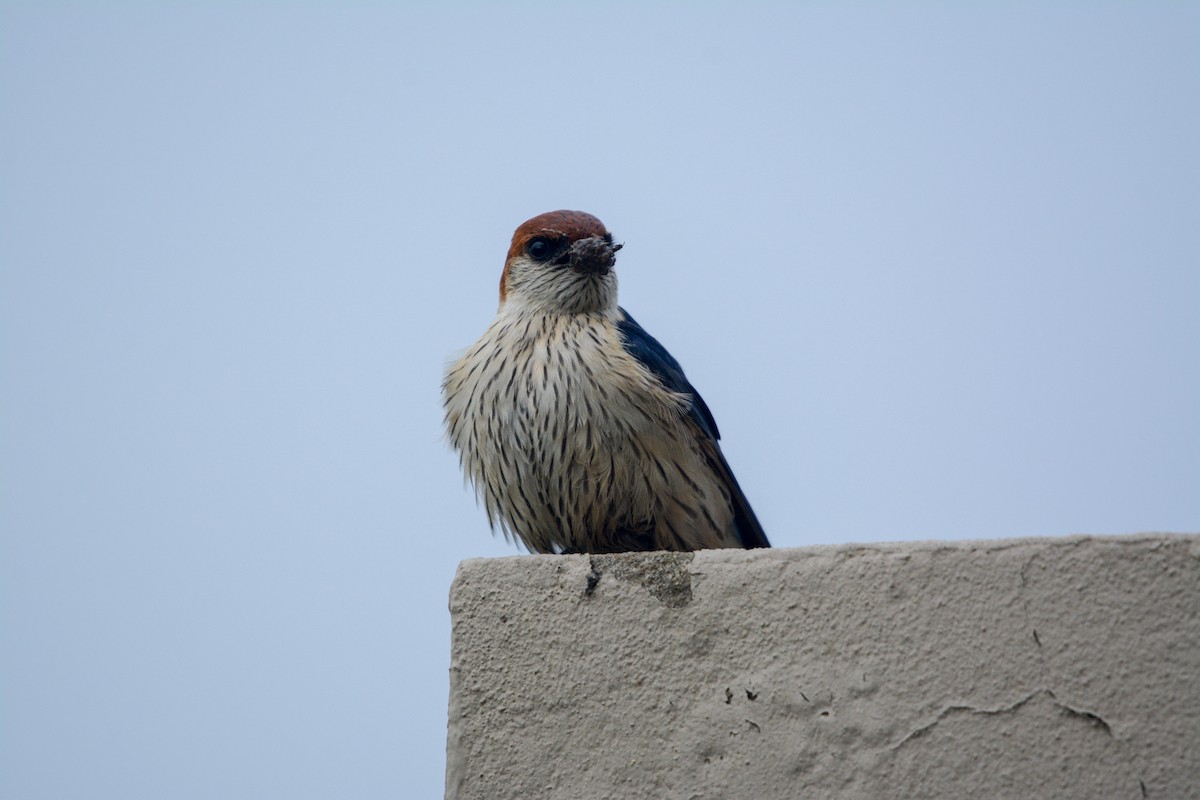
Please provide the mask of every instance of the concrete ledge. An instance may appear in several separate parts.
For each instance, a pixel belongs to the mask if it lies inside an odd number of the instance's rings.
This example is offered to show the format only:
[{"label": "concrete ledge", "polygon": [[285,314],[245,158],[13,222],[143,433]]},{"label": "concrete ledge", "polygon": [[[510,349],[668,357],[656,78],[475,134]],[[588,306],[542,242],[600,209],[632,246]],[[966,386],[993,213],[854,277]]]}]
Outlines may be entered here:
[{"label": "concrete ledge", "polygon": [[450,592],[453,630],[447,776],[447,798],[654,798],[937,797],[1175,798],[1200,796],[1200,536],[1143,535],[1127,537],[932,543],[610,556],[535,556],[465,561]]}]

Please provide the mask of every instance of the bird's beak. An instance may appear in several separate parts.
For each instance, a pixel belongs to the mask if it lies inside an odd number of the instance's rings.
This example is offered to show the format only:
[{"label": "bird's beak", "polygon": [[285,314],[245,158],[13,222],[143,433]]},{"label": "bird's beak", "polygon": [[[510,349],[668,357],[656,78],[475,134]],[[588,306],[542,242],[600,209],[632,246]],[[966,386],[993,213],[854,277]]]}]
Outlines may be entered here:
[{"label": "bird's beak", "polygon": [[615,253],[623,246],[620,244],[614,245],[600,236],[596,236],[575,241],[570,247],[560,258],[561,263],[581,273],[598,275],[602,276],[608,274],[615,263]]}]

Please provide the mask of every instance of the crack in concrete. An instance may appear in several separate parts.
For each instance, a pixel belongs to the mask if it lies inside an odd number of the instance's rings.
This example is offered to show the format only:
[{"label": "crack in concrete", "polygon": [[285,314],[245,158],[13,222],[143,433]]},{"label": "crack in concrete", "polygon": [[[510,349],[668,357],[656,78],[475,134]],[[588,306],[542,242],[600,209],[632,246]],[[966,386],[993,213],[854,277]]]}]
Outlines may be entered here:
[{"label": "crack in concrete", "polygon": [[1074,708],[1064,703],[1056,698],[1052,691],[1046,690],[1048,695],[1054,700],[1056,706],[1065,713],[1070,716],[1082,719],[1097,727],[1103,729],[1110,738],[1115,738],[1111,725],[1099,715],[1093,712]]},{"label": "crack in concrete", "polygon": [[958,713],[986,716],[997,716],[1015,713],[1028,703],[1041,696],[1048,697],[1057,708],[1072,718],[1078,718],[1104,730],[1109,737],[1115,737],[1111,725],[1098,714],[1073,707],[1059,700],[1051,689],[1038,689],[1009,705],[998,708],[979,708],[967,705],[950,705],[942,709],[933,720],[910,732],[897,742],[889,747],[889,751],[896,751],[909,742],[926,734],[950,715]]}]

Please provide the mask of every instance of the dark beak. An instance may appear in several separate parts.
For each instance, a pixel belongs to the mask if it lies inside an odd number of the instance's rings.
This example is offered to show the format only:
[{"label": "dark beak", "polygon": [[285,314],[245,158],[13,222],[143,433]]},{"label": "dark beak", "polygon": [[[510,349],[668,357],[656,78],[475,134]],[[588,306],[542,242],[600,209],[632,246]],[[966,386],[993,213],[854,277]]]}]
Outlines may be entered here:
[{"label": "dark beak", "polygon": [[602,237],[596,236],[576,241],[555,262],[580,272],[602,276],[608,274],[615,263],[615,254],[623,245],[613,244]]}]

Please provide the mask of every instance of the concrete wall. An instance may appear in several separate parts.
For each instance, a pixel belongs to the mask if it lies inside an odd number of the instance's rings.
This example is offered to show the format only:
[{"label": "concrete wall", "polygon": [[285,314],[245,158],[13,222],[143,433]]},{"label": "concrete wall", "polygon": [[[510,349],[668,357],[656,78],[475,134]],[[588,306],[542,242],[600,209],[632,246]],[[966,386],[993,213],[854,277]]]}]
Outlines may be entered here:
[{"label": "concrete wall", "polygon": [[451,592],[453,636],[447,778],[447,798],[704,798],[1163,798],[1200,797],[1200,536],[1143,535],[1130,537],[907,544],[610,556],[537,556],[467,561],[461,565]]}]

